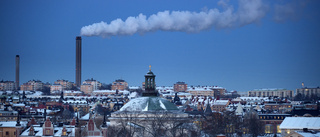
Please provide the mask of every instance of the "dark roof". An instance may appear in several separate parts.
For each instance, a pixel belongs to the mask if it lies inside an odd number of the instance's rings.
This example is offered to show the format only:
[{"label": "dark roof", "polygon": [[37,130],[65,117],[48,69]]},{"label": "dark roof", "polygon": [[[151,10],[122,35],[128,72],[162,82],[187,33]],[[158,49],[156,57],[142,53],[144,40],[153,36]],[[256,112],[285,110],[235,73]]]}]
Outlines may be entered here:
[{"label": "dark roof", "polygon": [[176,82],[176,84],[185,84],[185,82]]},{"label": "dark roof", "polygon": [[125,80],[121,79],[117,79],[119,80],[115,80],[115,82],[125,82]]}]

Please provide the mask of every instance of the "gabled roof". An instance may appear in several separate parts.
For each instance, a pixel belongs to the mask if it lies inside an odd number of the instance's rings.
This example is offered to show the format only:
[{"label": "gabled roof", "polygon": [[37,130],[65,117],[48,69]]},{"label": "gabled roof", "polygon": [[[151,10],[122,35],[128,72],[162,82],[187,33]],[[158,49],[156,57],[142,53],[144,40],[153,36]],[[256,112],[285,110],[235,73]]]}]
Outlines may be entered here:
[{"label": "gabled roof", "polygon": [[207,103],[204,113],[205,115],[209,115],[212,114],[212,111],[209,103]]}]

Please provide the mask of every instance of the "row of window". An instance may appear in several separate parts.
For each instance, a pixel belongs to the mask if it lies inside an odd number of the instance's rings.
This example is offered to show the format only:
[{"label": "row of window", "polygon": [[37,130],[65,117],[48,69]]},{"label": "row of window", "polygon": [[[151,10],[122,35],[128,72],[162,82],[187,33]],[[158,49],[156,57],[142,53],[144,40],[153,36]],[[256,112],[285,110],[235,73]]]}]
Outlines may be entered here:
[{"label": "row of window", "polygon": [[275,119],[282,120],[286,117],[282,116],[260,116],[260,119]]}]

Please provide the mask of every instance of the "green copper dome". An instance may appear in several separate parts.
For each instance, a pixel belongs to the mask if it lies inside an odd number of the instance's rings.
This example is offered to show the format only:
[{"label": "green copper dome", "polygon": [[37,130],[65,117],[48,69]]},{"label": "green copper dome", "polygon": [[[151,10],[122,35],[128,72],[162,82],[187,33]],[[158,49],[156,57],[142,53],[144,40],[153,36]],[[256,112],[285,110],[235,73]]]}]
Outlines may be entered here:
[{"label": "green copper dome", "polygon": [[174,104],[167,100],[163,98],[159,97],[139,97],[141,98],[137,98],[130,101],[121,108],[120,111],[162,111],[160,110],[169,111],[174,111],[179,109],[174,105]]}]

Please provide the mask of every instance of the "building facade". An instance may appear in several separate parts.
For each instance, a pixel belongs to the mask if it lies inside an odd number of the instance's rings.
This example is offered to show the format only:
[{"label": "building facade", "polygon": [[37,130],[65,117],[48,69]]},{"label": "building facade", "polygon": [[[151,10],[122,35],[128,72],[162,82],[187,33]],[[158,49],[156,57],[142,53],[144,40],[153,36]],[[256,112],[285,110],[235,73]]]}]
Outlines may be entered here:
[{"label": "building facade", "polygon": [[292,90],[280,89],[254,89],[256,90],[248,91],[248,96],[251,97],[264,97],[277,96],[282,98],[287,97],[292,98],[294,96],[294,92]]},{"label": "building facade", "polygon": [[301,95],[305,96],[318,95],[316,96],[320,97],[320,87],[314,88],[310,88],[305,87],[297,89],[296,90],[296,95],[300,93]]},{"label": "building facade", "polygon": [[98,90],[102,85],[99,81],[95,80],[92,78],[90,79],[88,79],[83,82],[83,85],[88,84],[92,85],[92,89],[94,89],[91,91]]},{"label": "building facade", "polygon": [[20,86],[20,90],[25,91],[41,91],[43,89],[44,83],[43,83],[39,80],[29,80],[28,82],[23,84],[23,85]]},{"label": "building facade", "polygon": [[187,84],[184,82],[176,82],[174,85],[174,91],[177,92],[183,92],[187,91],[188,87],[187,89]]},{"label": "building facade", "polygon": [[53,84],[52,86],[51,84],[50,90],[51,94],[56,93],[54,92],[58,91],[60,92],[64,90],[63,89],[62,85],[58,84]]},{"label": "building facade", "polygon": [[0,81],[0,91],[11,91],[15,90],[15,83],[12,81],[2,81],[4,80]]},{"label": "building facade", "polygon": [[218,96],[223,95],[224,95],[225,91],[226,91],[225,88],[221,87],[213,86],[206,86],[202,87],[189,87],[187,91],[185,91],[195,96],[215,96],[213,97],[218,98]]},{"label": "building facade", "polygon": [[128,88],[128,84],[125,80],[119,79],[117,80],[115,80],[112,84],[112,85],[111,89],[114,90],[127,90]]},{"label": "building facade", "polygon": [[84,92],[84,94],[91,94],[94,90],[93,89],[93,85],[89,84],[85,84],[81,85],[80,91]]},{"label": "building facade", "polygon": [[281,135],[283,137],[288,135],[294,132],[299,131],[303,131],[304,129],[311,130],[316,131],[314,132],[319,132],[320,130],[320,118],[318,117],[286,117],[280,125]]},{"label": "building facade", "polygon": [[62,86],[62,90],[67,90],[71,89],[74,83],[72,82],[67,81],[69,80],[65,80],[61,79],[63,80],[58,80],[53,83],[56,84],[60,84]]},{"label": "building facade", "polygon": [[291,117],[291,115],[289,114],[258,114],[259,116],[260,121],[262,121],[264,125],[264,133],[268,134],[281,133],[280,126],[280,125],[285,118],[287,117]]}]

